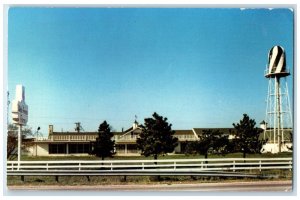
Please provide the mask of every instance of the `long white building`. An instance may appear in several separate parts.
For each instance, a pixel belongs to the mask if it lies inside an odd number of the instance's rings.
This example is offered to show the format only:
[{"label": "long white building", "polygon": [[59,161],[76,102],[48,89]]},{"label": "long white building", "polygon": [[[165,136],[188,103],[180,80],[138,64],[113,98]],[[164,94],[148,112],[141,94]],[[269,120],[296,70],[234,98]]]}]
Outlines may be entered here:
[{"label": "long white building", "polygon": [[[91,141],[95,141],[98,136],[98,132],[56,132],[53,125],[49,125],[49,130],[48,137],[44,138],[40,137],[34,139],[32,143],[24,154],[31,156],[61,156],[70,155],[79,156],[88,155],[91,149]],[[112,139],[115,140],[115,147],[116,155],[140,155],[138,148],[137,150],[136,140],[141,132],[141,127],[137,123],[133,123],[132,127],[124,131],[120,132],[113,132],[114,135]],[[188,142],[198,140],[198,135],[201,135],[203,130],[210,129],[213,128],[194,128],[190,130],[175,130],[174,137],[178,137],[178,144],[175,149],[174,153],[184,153],[185,151],[186,145]],[[222,133],[229,135],[229,130],[232,128],[218,128]]]}]

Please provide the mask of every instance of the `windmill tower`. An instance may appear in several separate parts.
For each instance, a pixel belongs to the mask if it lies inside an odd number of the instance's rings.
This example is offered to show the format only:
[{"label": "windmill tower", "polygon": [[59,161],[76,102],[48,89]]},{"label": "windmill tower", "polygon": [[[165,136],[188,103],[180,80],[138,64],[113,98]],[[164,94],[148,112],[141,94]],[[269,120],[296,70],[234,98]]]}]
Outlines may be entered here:
[{"label": "windmill tower", "polygon": [[269,80],[268,89],[267,101],[266,116],[266,124],[264,132],[264,139],[268,141],[266,145],[263,148],[262,152],[267,152],[276,153],[280,152],[289,151],[291,146],[292,120],[288,90],[288,87],[286,79],[290,74],[289,70],[286,67],[286,62],[285,53],[284,49],[280,46],[274,46],[269,52],[268,59],[268,63],[267,68],[265,72],[265,77]]}]

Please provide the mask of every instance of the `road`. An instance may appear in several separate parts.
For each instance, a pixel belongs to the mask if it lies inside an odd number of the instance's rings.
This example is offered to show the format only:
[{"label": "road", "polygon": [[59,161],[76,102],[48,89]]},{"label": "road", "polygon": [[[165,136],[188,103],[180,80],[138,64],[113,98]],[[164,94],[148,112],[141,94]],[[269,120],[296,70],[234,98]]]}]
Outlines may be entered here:
[{"label": "road", "polygon": [[157,184],[149,185],[151,184],[139,185],[92,185],[70,186],[55,185],[49,186],[9,186],[8,188],[11,192],[16,191],[24,190],[29,191],[33,190],[48,191],[59,191],[64,190],[76,192],[81,191],[88,191],[117,192],[150,192],[179,191],[183,192],[187,191],[206,192],[292,192],[292,181],[259,181],[255,182],[237,182],[215,183],[208,183],[186,184]]}]

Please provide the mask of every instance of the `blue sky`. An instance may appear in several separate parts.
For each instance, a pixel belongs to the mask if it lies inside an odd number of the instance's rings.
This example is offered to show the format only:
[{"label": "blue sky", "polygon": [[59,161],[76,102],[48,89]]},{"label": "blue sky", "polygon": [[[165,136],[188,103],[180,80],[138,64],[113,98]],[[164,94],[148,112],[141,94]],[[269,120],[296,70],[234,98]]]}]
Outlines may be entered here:
[{"label": "blue sky", "polygon": [[[185,8],[160,9],[98,8],[30,8],[10,8],[8,18],[8,87],[11,101],[15,95],[15,84],[23,84],[26,88],[26,102],[29,107],[29,116],[28,125],[34,129],[41,126],[41,132],[47,135],[49,124],[53,124],[56,131],[74,131],[75,122],[80,122],[86,131],[95,131],[103,120],[107,120],[115,131],[130,128],[137,114],[140,124],[147,117],[151,116],[154,111],[168,118],[174,129],[189,129],[199,127],[230,127],[242,118],[242,114],[246,113],[258,123],[265,118],[266,99],[268,82],[264,75],[268,52],[274,45],[281,45],[286,49],[287,65],[293,74],[293,12],[288,9],[249,9],[245,10],[235,9],[207,9]],[[288,79],[290,93],[292,95],[292,75]]]}]

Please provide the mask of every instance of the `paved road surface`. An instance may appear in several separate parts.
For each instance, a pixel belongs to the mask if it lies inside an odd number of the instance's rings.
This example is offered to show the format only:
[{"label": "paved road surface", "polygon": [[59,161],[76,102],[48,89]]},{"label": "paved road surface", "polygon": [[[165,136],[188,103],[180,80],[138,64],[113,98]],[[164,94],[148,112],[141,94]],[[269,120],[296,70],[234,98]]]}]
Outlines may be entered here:
[{"label": "paved road surface", "polygon": [[48,186],[9,186],[8,189],[13,192],[14,191],[27,190],[59,191],[63,190],[74,191],[82,190],[89,191],[116,192],[116,191],[123,192],[139,192],[150,191],[148,192],[179,191],[183,192],[186,191],[209,192],[292,192],[292,181],[259,181],[257,182],[242,182],[220,183],[208,183],[186,184],[175,184],[167,185],[169,184],[141,185],[103,185],[65,186],[58,185]]}]

